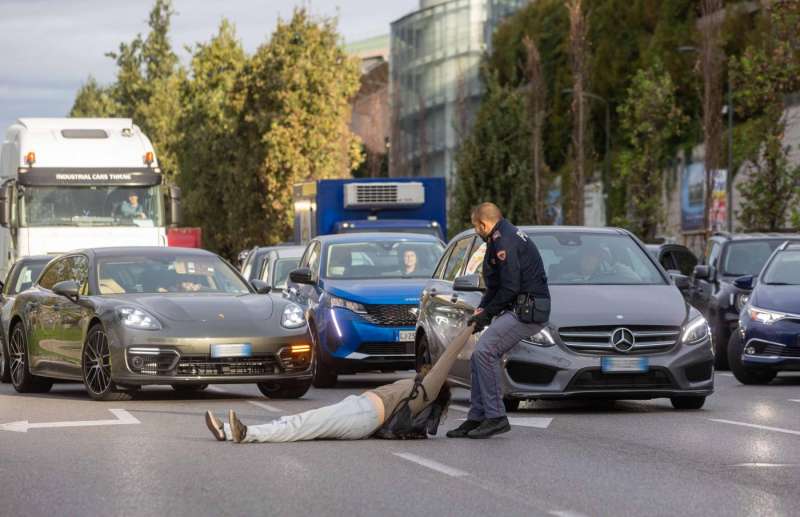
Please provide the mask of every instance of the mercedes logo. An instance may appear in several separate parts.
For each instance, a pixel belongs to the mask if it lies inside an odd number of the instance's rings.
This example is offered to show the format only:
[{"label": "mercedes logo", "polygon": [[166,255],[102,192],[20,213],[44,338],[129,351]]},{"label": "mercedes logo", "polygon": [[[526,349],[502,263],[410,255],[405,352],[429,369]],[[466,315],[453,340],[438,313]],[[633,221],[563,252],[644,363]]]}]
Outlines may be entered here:
[{"label": "mercedes logo", "polygon": [[617,351],[625,353],[629,352],[633,347],[635,343],[635,338],[632,332],[626,328],[618,328],[613,331],[610,338],[610,343]]}]

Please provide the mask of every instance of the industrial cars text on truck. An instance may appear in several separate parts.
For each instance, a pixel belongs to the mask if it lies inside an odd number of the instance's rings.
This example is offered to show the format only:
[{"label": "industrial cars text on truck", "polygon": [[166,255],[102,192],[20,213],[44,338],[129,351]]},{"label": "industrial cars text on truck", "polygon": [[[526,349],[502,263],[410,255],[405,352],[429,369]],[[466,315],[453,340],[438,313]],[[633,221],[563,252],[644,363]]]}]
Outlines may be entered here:
[{"label": "industrial cars text on truck", "polygon": [[0,156],[0,275],[4,275],[17,258],[34,255],[53,255],[81,247],[118,246],[167,246],[166,229],[168,223],[178,224],[180,189],[162,187],[162,175],[151,142],[129,118],[21,118],[6,130]]}]

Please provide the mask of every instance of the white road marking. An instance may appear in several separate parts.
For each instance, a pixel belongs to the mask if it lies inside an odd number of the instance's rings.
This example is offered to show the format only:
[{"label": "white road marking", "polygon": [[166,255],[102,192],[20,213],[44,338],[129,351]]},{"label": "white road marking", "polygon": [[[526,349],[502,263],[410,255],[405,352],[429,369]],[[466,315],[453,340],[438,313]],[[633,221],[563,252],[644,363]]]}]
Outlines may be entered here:
[{"label": "white road marking", "polygon": [[30,429],[45,428],[84,427],[101,426],[141,424],[141,422],[127,411],[123,409],[108,409],[117,418],[113,419],[86,421],[70,421],[52,422],[34,423],[32,424],[27,421],[18,421],[0,425],[0,430],[16,432],[26,432]]},{"label": "white road marking", "polygon": [[793,402],[800,403],[800,399],[789,399],[789,401]]},{"label": "white road marking", "polygon": [[716,422],[723,423],[765,430],[778,432],[800,436],[800,431],[782,428],[761,425],[744,422],[735,421],[720,419],[713,419],[708,419]]},{"label": "white road marking", "polygon": [[733,377],[735,376],[731,373],[727,372],[716,372],[716,375],[728,377]]},{"label": "white road marking", "polygon": [[265,409],[268,411],[277,413],[281,413],[284,411],[281,409],[276,407],[269,404],[257,401],[248,401],[249,403],[261,408]]},{"label": "white road marking", "polygon": [[731,466],[736,467],[750,467],[763,468],[784,467],[800,467],[800,464],[792,464],[770,463],[741,463],[739,464],[735,464]]},{"label": "white road marking", "polygon": [[[553,418],[545,417],[509,417],[509,423],[513,426],[530,427],[534,428],[547,429],[552,422]],[[463,406],[450,404],[450,408],[462,412],[468,412],[469,408]]]},{"label": "white road marking", "polygon": [[587,517],[586,515],[578,512],[554,510],[547,513],[556,517]]},{"label": "white road marking", "polygon": [[461,477],[468,476],[470,473],[443,464],[438,462],[409,453],[401,453],[395,452],[394,455],[409,461],[420,465],[430,469],[447,475],[453,477]]},{"label": "white road marking", "polygon": [[464,406],[453,404],[452,403],[449,407],[454,410],[467,413],[468,411],[469,413],[469,408]]}]

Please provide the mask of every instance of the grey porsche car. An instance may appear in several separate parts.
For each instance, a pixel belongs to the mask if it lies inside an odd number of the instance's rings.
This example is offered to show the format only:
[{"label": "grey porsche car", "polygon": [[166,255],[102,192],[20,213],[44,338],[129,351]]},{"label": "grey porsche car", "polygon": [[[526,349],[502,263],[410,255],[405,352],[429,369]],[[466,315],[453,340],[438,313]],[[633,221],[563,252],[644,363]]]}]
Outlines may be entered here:
[{"label": "grey porsche car", "polygon": [[[503,360],[504,401],[508,410],[516,409],[521,400],[591,397],[618,399],[669,398],[676,409],[700,409],[713,390],[713,352],[708,325],[704,317],[684,300],[675,281],[646,251],[643,244],[626,230],[612,228],[550,227],[523,227],[523,231],[536,243],[546,268],[552,300],[550,322],[541,332],[519,342]],[[486,245],[470,230],[453,238],[423,293],[416,332],[416,354],[418,367],[435,359],[464,326],[481,299],[483,282],[480,274]],[[471,384],[470,358],[476,344],[473,336],[451,371],[451,381],[467,387]]]},{"label": "grey porsche car", "polygon": [[79,250],[60,256],[48,264],[33,287],[18,295],[9,317],[2,322],[7,339],[12,383],[18,392],[47,392],[55,381],[81,381],[94,400],[125,400],[142,385],[170,385],[177,391],[200,390],[213,383],[255,383],[264,395],[275,398],[296,398],[306,393],[311,383],[311,348],[303,308],[278,295],[269,294],[269,286],[257,279],[248,284],[234,268],[213,253],[195,249],[135,247]]}]

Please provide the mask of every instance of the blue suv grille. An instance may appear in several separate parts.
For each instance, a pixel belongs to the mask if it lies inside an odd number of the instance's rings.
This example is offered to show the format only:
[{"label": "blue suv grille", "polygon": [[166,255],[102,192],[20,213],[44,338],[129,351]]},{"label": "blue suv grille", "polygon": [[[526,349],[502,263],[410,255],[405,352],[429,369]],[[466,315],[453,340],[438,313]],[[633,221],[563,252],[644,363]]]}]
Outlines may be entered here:
[{"label": "blue suv grille", "polygon": [[412,304],[400,305],[380,304],[382,305],[366,305],[367,314],[362,317],[374,325],[395,327],[406,326],[416,326],[417,316],[411,311],[418,306]]}]

